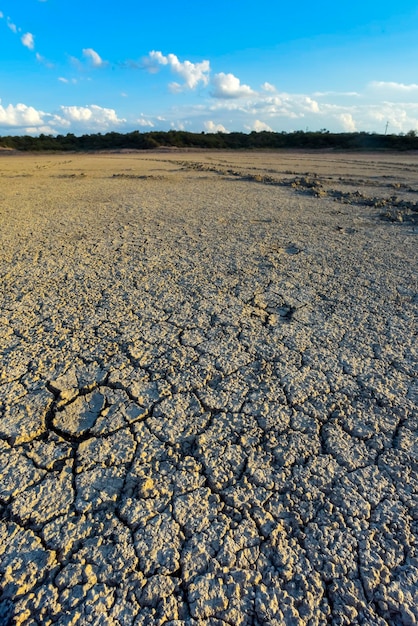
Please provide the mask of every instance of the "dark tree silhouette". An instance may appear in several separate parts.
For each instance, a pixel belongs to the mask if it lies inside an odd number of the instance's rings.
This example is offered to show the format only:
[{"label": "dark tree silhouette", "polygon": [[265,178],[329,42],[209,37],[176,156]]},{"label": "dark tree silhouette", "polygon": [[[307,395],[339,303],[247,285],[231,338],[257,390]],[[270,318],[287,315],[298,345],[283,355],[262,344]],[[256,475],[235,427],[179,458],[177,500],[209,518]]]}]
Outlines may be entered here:
[{"label": "dark tree silhouette", "polygon": [[195,133],[177,130],[141,132],[137,130],[126,134],[115,132],[88,134],[77,136],[71,133],[65,135],[13,136],[0,137],[0,148],[14,149],[21,151],[42,151],[46,152],[57,151],[92,151],[125,149],[148,150],[167,147],[184,148],[249,150],[256,149],[308,149],[317,150],[321,149],[367,151],[395,151],[418,150],[418,136],[416,131],[412,130],[405,134],[391,134],[387,135],[363,132],[349,133],[332,133],[325,129],[314,132],[299,130],[290,133],[284,132],[254,131],[248,134],[239,132]]}]

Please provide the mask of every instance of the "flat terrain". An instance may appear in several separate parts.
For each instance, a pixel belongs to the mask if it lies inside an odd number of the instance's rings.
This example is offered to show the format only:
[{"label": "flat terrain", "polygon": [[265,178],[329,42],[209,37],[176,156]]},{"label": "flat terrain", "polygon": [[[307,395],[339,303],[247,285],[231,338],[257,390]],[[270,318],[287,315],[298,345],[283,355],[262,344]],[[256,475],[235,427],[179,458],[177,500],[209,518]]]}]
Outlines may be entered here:
[{"label": "flat terrain", "polygon": [[0,624],[50,625],[195,626],[410,625],[418,623],[417,494],[417,315],[418,155],[182,152],[0,156],[0,340],[3,351],[0,379]]}]

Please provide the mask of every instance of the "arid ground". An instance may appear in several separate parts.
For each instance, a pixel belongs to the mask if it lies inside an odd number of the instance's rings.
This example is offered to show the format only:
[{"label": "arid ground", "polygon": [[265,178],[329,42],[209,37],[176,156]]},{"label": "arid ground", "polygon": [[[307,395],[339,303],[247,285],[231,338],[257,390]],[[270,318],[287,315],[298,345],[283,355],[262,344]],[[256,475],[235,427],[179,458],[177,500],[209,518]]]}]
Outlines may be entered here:
[{"label": "arid ground", "polygon": [[417,462],[418,155],[380,154],[192,152],[161,152],[84,155],[0,155],[1,384],[0,389],[0,624],[49,625],[195,626],[410,625],[418,623]]}]

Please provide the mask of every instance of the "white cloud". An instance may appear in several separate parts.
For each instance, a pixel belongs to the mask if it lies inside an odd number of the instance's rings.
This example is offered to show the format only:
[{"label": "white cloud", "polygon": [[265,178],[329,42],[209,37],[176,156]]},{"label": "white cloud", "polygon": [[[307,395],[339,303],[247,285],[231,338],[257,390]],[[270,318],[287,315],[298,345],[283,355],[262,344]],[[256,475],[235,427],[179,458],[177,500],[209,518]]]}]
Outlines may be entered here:
[{"label": "white cloud", "polygon": [[4,18],[4,15],[2,11],[0,11],[0,19]]},{"label": "white cloud", "polygon": [[406,92],[414,92],[418,90],[418,84],[408,84],[408,85],[401,83],[393,82],[377,81],[373,81],[368,85],[373,89],[384,89],[396,91],[405,93]]},{"label": "white cloud", "polygon": [[156,51],[151,51],[146,59],[144,59],[144,63],[148,69],[158,71],[157,65],[168,65],[169,61],[168,60],[168,56],[164,56],[161,51]]},{"label": "white cloud", "polygon": [[170,125],[171,129],[175,130],[179,130],[183,131],[186,130],[186,127],[188,123],[188,121],[174,121],[170,123]]},{"label": "white cloud", "polygon": [[91,48],[87,48],[82,50],[83,56],[89,60],[93,66],[94,67],[101,67],[107,64],[102,59],[100,56],[96,51]]},{"label": "white cloud", "polygon": [[148,56],[143,61],[143,66],[147,68],[151,73],[158,71],[158,65],[168,66],[173,73],[181,77],[184,81],[183,86],[176,82],[170,84],[170,90],[177,93],[185,88],[194,89],[201,83],[207,85],[209,80],[210,64],[207,60],[197,63],[193,63],[189,61],[180,62],[177,56],[173,54],[164,55],[159,51],[151,51]]},{"label": "white cloud", "polygon": [[57,80],[62,83],[67,84],[77,84],[77,79],[75,78],[68,79],[68,78],[60,76]]},{"label": "white cloud", "polygon": [[[286,131],[327,128],[332,132],[384,132],[387,120],[389,123],[389,131],[396,133],[418,128],[418,106],[415,88],[412,84],[400,94],[393,90],[393,97],[389,98],[390,93],[385,93],[385,100],[376,90],[373,94],[369,84],[362,92],[346,92],[346,98],[343,92],[317,92],[313,94],[274,92],[263,84],[259,92],[255,92],[249,87],[240,83],[239,79],[232,75],[218,74],[211,78],[208,96],[215,96],[211,103],[207,100],[197,105],[183,106],[181,112],[185,119],[192,119],[193,130],[212,129],[219,125],[237,130],[261,130]],[[176,118],[180,112],[176,109]],[[208,118],[212,124],[207,125]]]},{"label": "white cloud", "polygon": [[18,28],[15,24],[11,22],[9,18],[7,18],[7,25],[10,30],[14,33],[16,34],[18,32]]},{"label": "white cloud", "polygon": [[114,129],[125,124],[126,120],[119,117],[114,109],[104,108],[97,105],[81,106],[61,106],[57,112],[44,112],[21,103],[14,105],[2,106],[0,100],[0,128],[11,129],[30,134],[38,134],[48,129],[47,133],[58,134],[64,130],[75,132],[100,132]]},{"label": "white cloud", "polygon": [[90,107],[70,106],[61,106],[60,108],[63,114],[64,114],[64,118],[68,119],[71,121],[81,122],[79,121],[85,122],[91,120],[93,113]]},{"label": "white cloud", "polygon": [[53,135],[56,133],[56,129],[46,124],[41,126],[31,127],[29,126],[24,129],[26,135],[38,135],[41,133],[49,135],[49,134]]},{"label": "white cloud", "polygon": [[70,123],[74,123],[77,125],[87,127],[92,130],[107,129],[117,126],[125,122],[125,119],[119,119],[114,109],[104,108],[97,105],[90,105],[85,107],[79,106],[60,106],[60,112],[59,119]]},{"label": "white cloud", "polygon": [[250,130],[258,132],[264,131],[268,131],[272,132],[273,129],[268,125],[260,120],[256,119],[252,125],[246,126],[244,127],[248,130]]},{"label": "white cloud", "polygon": [[[125,120],[112,108],[104,108],[97,105],[79,106],[77,101],[53,111],[44,112],[21,103],[0,107],[0,128],[15,128],[18,133],[28,132],[37,134],[47,127],[51,133],[73,132],[77,134],[115,130],[129,132],[136,128],[153,129],[185,128],[197,132],[227,132],[231,130],[250,131],[286,131],[327,128],[332,132],[385,132],[386,123],[389,122],[388,132],[399,133],[418,128],[418,105],[417,98],[418,84],[379,82],[366,84],[357,98],[348,97],[344,99],[341,92],[294,93],[278,92],[271,83],[264,83],[257,92],[243,83],[233,74],[220,73],[210,76],[209,62],[205,65],[181,61],[174,55],[165,55],[155,51],[147,57],[147,69],[164,68],[173,72],[179,80],[170,84],[172,91],[192,90],[201,85],[208,87],[200,94],[199,102],[180,103],[171,108],[163,102],[154,110],[152,117],[134,110]],[[71,91],[71,84],[78,81],[69,73],[55,76],[59,82]],[[80,67],[85,69],[87,60],[94,62],[94,55],[85,55]],[[124,92],[115,89],[116,102]],[[44,58],[35,52],[38,62],[44,63]]]},{"label": "white cloud", "polygon": [[348,113],[342,113],[337,116],[337,117],[341,122],[344,131],[349,132],[356,132],[357,130],[355,122],[352,116],[352,114]]},{"label": "white cloud", "polygon": [[44,113],[22,103],[19,103],[15,105],[10,104],[6,107],[3,107],[0,103],[0,126],[21,128],[29,125],[32,126],[37,126],[43,123],[43,119]]},{"label": "white cloud", "polygon": [[233,116],[234,124],[234,129],[253,130],[257,132],[264,131],[290,131],[309,128],[312,130],[324,128],[339,132],[352,130],[357,127],[364,128],[359,122],[361,118],[358,113],[359,107],[352,107],[326,102],[319,103],[309,95],[284,93],[271,94],[260,92],[246,98],[226,99],[218,99],[206,109],[206,115],[209,107],[214,123],[223,124]]},{"label": "white cloud", "polygon": [[301,105],[304,110],[307,111],[314,113],[319,113],[320,111],[318,103],[314,100],[308,96],[302,98]]},{"label": "white cloud", "polygon": [[210,120],[204,122],[204,127],[206,131],[210,133],[214,133],[219,132],[228,133],[227,129],[221,124],[216,124],[214,121]]},{"label": "white cloud", "polygon": [[182,85],[174,81],[170,83],[169,82],[168,88],[169,86],[169,91],[172,93],[179,93],[183,90]]},{"label": "white cloud", "polygon": [[350,92],[346,92],[328,91],[322,92],[318,91],[311,94],[315,97],[332,97],[334,96],[339,97],[337,96],[346,97],[360,97],[360,93],[352,91]]},{"label": "white cloud", "polygon": [[376,129],[376,127],[383,133],[386,127],[386,123],[388,123],[388,132],[399,133],[418,128],[418,103],[401,103],[385,102],[381,104],[371,104],[361,111],[362,116],[362,120],[367,120],[369,128]]},{"label": "white cloud", "polygon": [[262,90],[267,92],[274,93],[276,92],[276,90],[275,86],[268,82],[266,82],[261,85]]},{"label": "white cloud", "polygon": [[33,50],[35,45],[34,42],[34,35],[29,32],[24,34],[21,38],[21,40],[22,44],[30,50]]},{"label": "white cloud", "polygon": [[51,69],[54,67],[54,64],[50,62],[44,57],[37,52],[36,51],[35,57],[36,55],[36,60],[43,65],[48,68]]},{"label": "white cloud", "polygon": [[260,95],[254,100],[252,113],[256,112],[257,114],[271,117],[282,117],[290,119],[297,119],[312,115],[316,116],[322,113],[322,105],[320,106],[317,101],[306,95],[298,94],[280,93],[274,96]]},{"label": "white cloud", "polygon": [[231,73],[226,74],[222,72],[221,73],[215,74],[211,81],[213,88],[211,96],[218,98],[239,98],[253,95],[255,92],[247,85],[241,84],[239,79]]},{"label": "white cloud", "polygon": [[146,119],[142,116],[136,120],[136,124],[137,124],[142,127],[148,127],[152,128],[155,126],[153,122],[150,120]]}]

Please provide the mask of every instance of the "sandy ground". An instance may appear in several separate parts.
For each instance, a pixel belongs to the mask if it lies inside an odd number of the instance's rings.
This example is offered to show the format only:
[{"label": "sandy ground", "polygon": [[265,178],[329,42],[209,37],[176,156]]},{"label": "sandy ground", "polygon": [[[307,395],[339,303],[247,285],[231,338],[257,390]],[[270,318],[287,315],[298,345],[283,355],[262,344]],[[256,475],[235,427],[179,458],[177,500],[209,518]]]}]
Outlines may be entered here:
[{"label": "sandy ground", "polygon": [[0,392],[0,624],[171,625],[410,625],[418,622],[417,497],[417,245],[418,155],[170,152],[129,154],[0,156],[1,276],[0,338],[3,349]]}]

